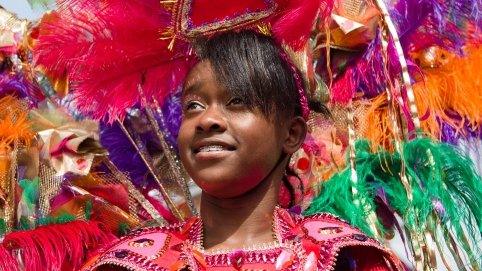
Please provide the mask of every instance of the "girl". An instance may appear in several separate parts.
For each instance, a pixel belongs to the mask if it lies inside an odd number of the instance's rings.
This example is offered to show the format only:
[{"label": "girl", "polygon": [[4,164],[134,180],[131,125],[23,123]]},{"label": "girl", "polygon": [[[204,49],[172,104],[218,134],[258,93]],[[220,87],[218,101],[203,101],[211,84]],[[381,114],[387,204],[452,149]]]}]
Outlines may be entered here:
[{"label": "girl", "polygon": [[140,229],[106,248],[104,252],[90,260],[83,270],[118,270],[122,268],[131,270],[402,270],[399,261],[378,243],[339,219],[327,214],[304,217],[292,213],[278,206],[279,188],[286,174],[290,157],[303,143],[307,128],[303,114],[305,99],[300,80],[301,76],[283,51],[272,38],[248,30],[237,32],[227,32],[196,44],[199,61],[190,71],[184,83],[182,97],[183,117],[178,140],[181,161],[194,182],[202,189],[200,215],[179,224],[163,227]]}]

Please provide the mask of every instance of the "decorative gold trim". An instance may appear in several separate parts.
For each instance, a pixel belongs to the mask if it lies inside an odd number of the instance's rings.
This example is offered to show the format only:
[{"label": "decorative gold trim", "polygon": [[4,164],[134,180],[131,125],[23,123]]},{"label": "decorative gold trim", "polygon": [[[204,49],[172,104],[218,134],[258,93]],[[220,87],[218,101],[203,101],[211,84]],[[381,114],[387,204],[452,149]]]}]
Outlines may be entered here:
[{"label": "decorative gold trim", "polygon": [[[137,248],[141,248],[150,247],[154,245],[154,240],[150,239],[142,238],[128,242],[128,246]],[[141,239],[147,239],[142,242],[138,242],[139,240],[143,240]]]},{"label": "decorative gold trim", "polygon": [[233,30],[248,25],[253,24],[272,15],[277,7],[276,3],[271,0],[265,0],[265,2],[269,7],[268,9],[257,12],[248,13],[229,19],[209,23],[189,29],[188,25],[190,9],[192,0],[179,0],[173,13],[174,26],[175,32],[180,34],[186,38],[195,38],[203,35],[207,35],[226,30]]}]

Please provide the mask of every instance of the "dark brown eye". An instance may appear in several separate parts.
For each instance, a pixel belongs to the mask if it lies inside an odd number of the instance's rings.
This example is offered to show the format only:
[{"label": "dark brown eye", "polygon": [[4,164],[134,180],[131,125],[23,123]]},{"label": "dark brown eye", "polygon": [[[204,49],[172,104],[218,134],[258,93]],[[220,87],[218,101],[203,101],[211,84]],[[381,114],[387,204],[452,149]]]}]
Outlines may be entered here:
[{"label": "dark brown eye", "polygon": [[243,105],[245,104],[244,100],[238,97],[233,97],[235,98],[231,98],[228,102],[227,104],[228,106],[231,105]]},{"label": "dark brown eye", "polygon": [[200,102],[196,101],[189,101],[185,103],[184,111],[202,110],[204,107]]}]

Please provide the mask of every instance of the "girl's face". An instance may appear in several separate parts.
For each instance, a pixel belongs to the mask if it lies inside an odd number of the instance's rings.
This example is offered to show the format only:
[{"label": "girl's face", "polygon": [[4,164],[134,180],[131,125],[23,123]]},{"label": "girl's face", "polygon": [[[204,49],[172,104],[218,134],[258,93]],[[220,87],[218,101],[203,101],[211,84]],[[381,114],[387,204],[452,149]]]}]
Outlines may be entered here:
[{"label": "girl's face", "polygon": [[290,135],[286,124],[276,124],[265,116],[258,110],[247,108],[243,102],[243,97],[233,97],[221,86],[217,83],[209,61],[202,61],[193,68],[187,77],[182,96],[183,118],[179,133],[178,142],[181,160],[190,176],[205,193],[220,198],[232,198],[243,194],[257,186],[277,165],[286,147],[286,142]]}]

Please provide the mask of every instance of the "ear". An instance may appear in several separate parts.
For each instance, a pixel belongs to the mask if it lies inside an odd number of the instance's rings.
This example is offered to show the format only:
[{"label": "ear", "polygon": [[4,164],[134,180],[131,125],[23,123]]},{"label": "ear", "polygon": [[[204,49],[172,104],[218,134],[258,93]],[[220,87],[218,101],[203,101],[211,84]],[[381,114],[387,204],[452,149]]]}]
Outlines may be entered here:
[{"label": "ear", "polygon": [[305,139],[307,131],[307,126],[306,122],[303,118],[298,116],[293,118],[288,124],[288,133],[283,146],[283,150],[286,154],[291,155],[299,149],[303,143]]}]

